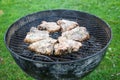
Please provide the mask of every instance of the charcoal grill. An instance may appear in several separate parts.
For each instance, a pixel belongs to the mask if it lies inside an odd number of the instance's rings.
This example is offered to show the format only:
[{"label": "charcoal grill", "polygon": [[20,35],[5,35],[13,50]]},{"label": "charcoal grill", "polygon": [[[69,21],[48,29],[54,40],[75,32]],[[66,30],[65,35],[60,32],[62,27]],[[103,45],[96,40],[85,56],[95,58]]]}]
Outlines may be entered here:
[{"label": "charcoal grill", "polygon": [[[97,17],[93,15],[83,12],[72,10],[49,10],[45,11],[41,11],[36,13],[31,14],[21,18],[11,25],[8,29],[5,36],[5,42],[8,49],[18,65],[19,65],[21,69],[34,78],[40,80],[78,80],[85,76],[89,73],[94,70],[96,66],[100,63],[104,55],[111,40],[111,30],[109,26],[104,21]],[[66,19],[78,22],[80,26],[82,26],[86,27],[89,32],[90,36],[90,39],[82,42],[83,46],[82,47],[78,52],[73,52],[75,53],[59,56],[53,56],[55,55],[48,56],[42,55],[38,55],[33,52],[29,51],[27,48],[28,44],[24,43],[23,41],[27,33],[33,25],[35,27],[41,23],[41,21],[56,21],[60,19]],[[59,32],[54,33],[50,34],[52,38],[56,38],[60,36],[62,34]]]}]

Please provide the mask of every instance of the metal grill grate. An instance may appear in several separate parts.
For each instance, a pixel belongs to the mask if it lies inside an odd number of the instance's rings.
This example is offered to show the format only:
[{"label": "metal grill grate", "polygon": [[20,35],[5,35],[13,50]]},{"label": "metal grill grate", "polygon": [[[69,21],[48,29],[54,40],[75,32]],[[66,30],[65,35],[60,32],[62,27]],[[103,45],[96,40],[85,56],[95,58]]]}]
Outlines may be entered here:
[{"label": "metal grill grate", "polygon": [[[88,24],[84,23],[84,19],[83,21],[80,21],[76,19],[79,24],[80,22],[80,25],[85,26],[89,32],[90,34],[90,39],[82,42],[83,45],[82,48],[80,48],[78,52],[74,52],[71,54],[64,55],[60,56],[48,56],[35,54],[34,52],[30,51],[27,49],[28,45],[29,44],[24,43],[23,41],[27,33],[30,29],[31,28],[30,25],[32,26],[34,23],[34,26],[36,22],[36,27],[40,21],[41,20],[37,20],[32,22],[20,27],[12,36],[11,38],[9,47],[16,53],[24,57],[35,60],[48,61],[63,61],[76,60],[80,58],[85,58],[83,57],[89,56],[93,54],[94,54],[99,51],[106,45],[108,41],[107,40],[107,35],[104,34],[106,34],[105,30],[100,27],[99,25],[95,24],[94,25],[92,24],[86,25]],[[53,33],[55,34],[51,34],[52,39],[53,38],[58,38],[56,37],[60,36],[60,33]]]}]

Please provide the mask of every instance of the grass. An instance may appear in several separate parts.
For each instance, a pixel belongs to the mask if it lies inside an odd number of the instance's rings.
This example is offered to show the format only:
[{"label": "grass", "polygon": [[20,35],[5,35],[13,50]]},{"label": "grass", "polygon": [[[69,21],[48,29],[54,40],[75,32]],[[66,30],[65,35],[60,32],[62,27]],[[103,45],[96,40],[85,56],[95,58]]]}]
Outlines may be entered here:
[{"label": "grass", "polygon": [[6,48],[4,42],[4,35],[7,29],[13,22],[22,17],[28,14],[35,12],[44,10],[59,9],[67,9],[78,10],[90,13],[95,15],[103,19],[104,20],[111,26],[112,30],[113,38],[111,43],[106,54],[106,55],[100,65],[89,75],[82,80],[119,80],[120,78],[120,45],[119,47],[120,41],[120,1],[118,0],[0,0],[0,44],[0,80],[33,80],[30,76],[26,75],[16,64],[11,56],[9,52]]}]

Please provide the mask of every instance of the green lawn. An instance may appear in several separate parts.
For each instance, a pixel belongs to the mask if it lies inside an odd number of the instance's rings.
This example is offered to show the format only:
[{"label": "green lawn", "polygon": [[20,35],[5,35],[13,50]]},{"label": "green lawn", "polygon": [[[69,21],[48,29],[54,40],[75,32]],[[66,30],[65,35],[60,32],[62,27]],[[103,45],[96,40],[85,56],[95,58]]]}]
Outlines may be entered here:
[{"label": "green lawn", "polygon": [[113,38],[111,43],[109,47],[106,55],[100,65],[96,68],[94,72],[93,72],[82,80],[120,80],[120,45],[119,47],[120,41],[120,0],[0,0],[0,80],[34,80],[29,76],[24,73],[16,64],[12,58],[9,52],[6,48],[4,42],[4,36],[5,32],[10,25],[15,21],[20,18],[28,14],[39,11],[51,9],[67,9],[78,10],[90,13],[95,15],[101,18],[107,22],[111,27],[112,28]]}]

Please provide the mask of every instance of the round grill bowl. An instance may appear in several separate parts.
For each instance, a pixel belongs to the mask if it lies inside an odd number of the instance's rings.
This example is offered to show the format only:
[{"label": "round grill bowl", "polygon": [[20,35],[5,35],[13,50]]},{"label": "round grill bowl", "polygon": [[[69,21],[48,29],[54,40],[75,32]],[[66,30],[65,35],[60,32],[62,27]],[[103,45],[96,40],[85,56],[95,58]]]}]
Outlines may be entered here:
[{"label": "round grill bowl", "polygon": [[[83,12],[72,10],[46,10],[48,11],[43,11],[28,15],[18,20],[10,26],[6,33],[5,38],[5,43],[8,49],[18,65],[20,66],[20,68],[28,74],[36,79],[41,80],[78,80],[85,76],[89,73],[94,70],[96,66],[100,63],[104,55],[111,40],[111,30],[109,26],[104,21],[97,17],[93,15]],[[75,53],[77,56],[78,57],[70,55],[68,58],[66,56],[65,59],[67,60],[62,60],[64,57],[60,58],[62,59],[57,61],[58,60],[53,61],[49,58],[46,56],[41,56],[45,59],[46,57],[47,61],[45,61],[41,59],[35,59],[32,57],[30,56],[32,55],[30,51],[26,52],[25,51],[27,47],[27,46],[23,41],[26,35],[29,31],[32,26],[36,26],[40,24],[42,20],[49,21],[56,21],[60,19],[66,19],[76,21],[78,22],[80,26],[82,26],[86,27],[90,34],[90,39],[82,43],[86,46],[83,46],[78,53]],[[21,55],[24,54],[28,56]],[[54,57],[53,57],[54,59],[56,58]]]}]

